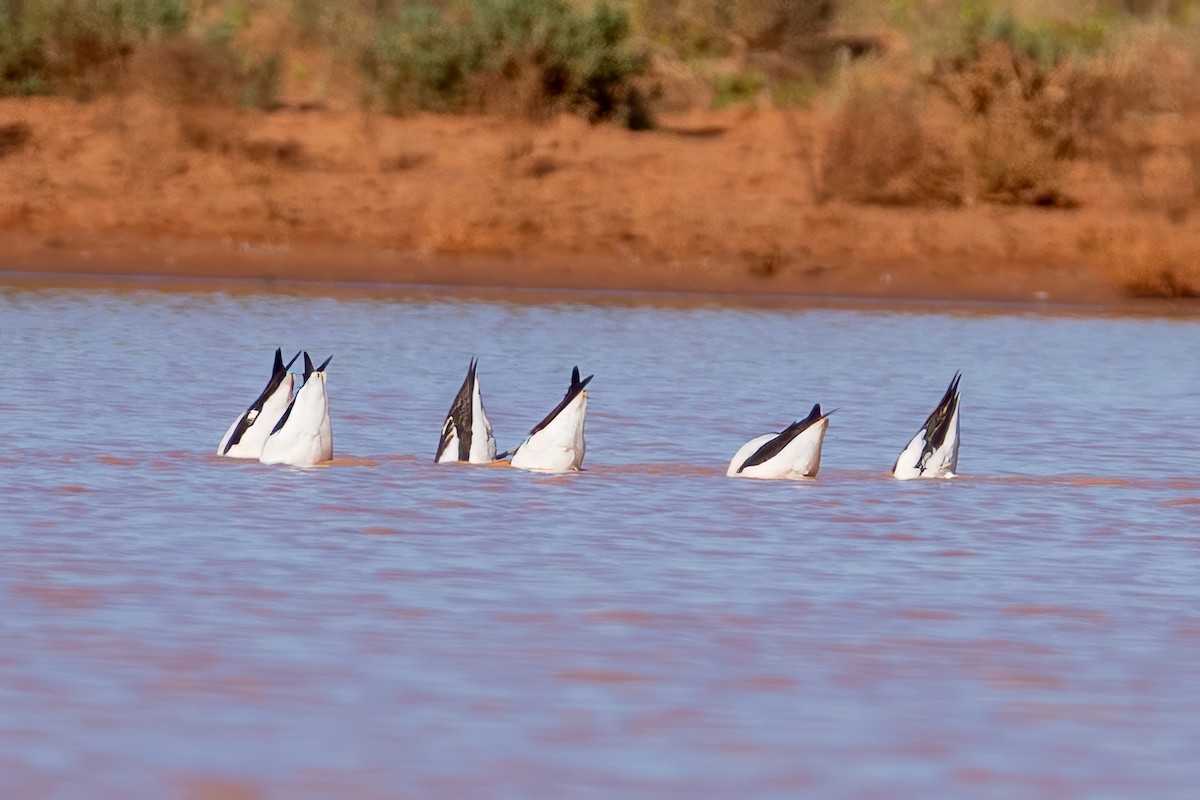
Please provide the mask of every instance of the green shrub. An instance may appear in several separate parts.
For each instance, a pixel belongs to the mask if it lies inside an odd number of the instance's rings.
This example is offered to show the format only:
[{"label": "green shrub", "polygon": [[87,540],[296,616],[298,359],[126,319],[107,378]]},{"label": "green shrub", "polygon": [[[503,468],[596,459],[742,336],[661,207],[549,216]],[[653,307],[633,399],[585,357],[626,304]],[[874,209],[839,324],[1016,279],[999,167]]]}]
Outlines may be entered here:
[{"label": "green shrub", "polygon": [[46,56],[40,41],[35,38],[24,35],[19,28],[6,24],[0,17],[0,95],[30,95],[43,93],[45,89]]},{"label": "green shrub", "polygon": [[1107,40],[1110,30],[1118,24],[1118,18],[1111,14],[1100,14],[1087,17],[1077,22],[1041,18],[1019,19],[1011,9],[998,8],[992,0],[965,0],[960,6],[962,47],[967,54],[973,57],[988,43],[999,42],[1008,45],[1015,53],[1029,58],[1043,70],[1049,70],[1070,55],[1095,53]]},{"label": "green shrub", "polygon": [[278,108],[282,88],[283,74],[283,59],[280,53],[274,51],[260,55],[242,57],[238,77],[240,85],[239,100],[242,105],[267,110]]},{"label": "green shrub", "polygon": [[[7,94],[34,94],[72,89],[84,95],[103,87],[111,78],[110,72],[123,64],[140,42],[179,33],[188,24],[189,8],[185,0],[52,0],[27,7],[8,5],[0,16],[0,92]],[[12,13],[19,7],[23,13]]]},{"label": "green shrub", "polygon": [[747,72],[746,73],[718,74],[713,77],[713,107],[717,109],[723,108],[733,105],[754,105],[766,82],[765,77],[759,72]]},{"label": "green shrub", "polygon": [[629,44],[629,21],[625,12],[601,1],[587,14],[565,0],[475,0],[470,5],[449,11],[424,2],[404,5],[379,32],[362,60],[366,76],[377,89],[385,110],[396,115],[413,109],[456,110],[472,107],[487,109],[517,102],[525,112],[540,115],[566,109],[594,120],[620,118],[634,128],[648,124],[648,111],[632,80],[643,71],[644,57]]},{"label": "green shrub", "polygon": [[378,85],[386,112],[398,115],[410,109],[459,110],[464,104],[467,77],[479,69],[479,47],[470,29],[451,23],[438,8],[423,2],[402,7],[391,22],[380,30],[364,58],[364,69],[368,78]]}]

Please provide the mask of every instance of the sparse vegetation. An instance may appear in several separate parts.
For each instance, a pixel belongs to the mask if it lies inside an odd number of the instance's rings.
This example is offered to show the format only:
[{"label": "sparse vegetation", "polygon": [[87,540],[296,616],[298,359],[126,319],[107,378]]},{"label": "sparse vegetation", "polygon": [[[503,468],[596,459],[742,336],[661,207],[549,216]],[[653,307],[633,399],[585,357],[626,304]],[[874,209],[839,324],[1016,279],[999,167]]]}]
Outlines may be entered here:
[{"label": "sparse vegetation", "polygon": [[[1161,20],[1150,23],[1114,10],[1074,20],[1019,19],[1011,9],[983,0],[962,1],[955,25],[915,36],[913,50],[893,56],[888,79],[871,82],[869,65],[850,64],[834,109],[834,136],[822,156],[822,188],[827,195],[865,201],[940,204],[948,201],[947,181],[929,176],[963,175],[965,191],[960,200],[1065,207],[1076,205],[1066,186],[1070,161],[1083,157],[1107,159],[1115,172],[1141,185],[1142,160],[1157,149],[1146,145],[1150,123],[1164,112],[1195,118],[1200,110],[1200,46]],[[906,24],[916,25],[913,7],[898,5]],[[906,187],[900,200],[891,188],[899,181]],[[897,71],[908,76],[897,82]]]},{"label": "sparse vegetation", "polygon": [[377,35],[363,57],[364,70],[389,114],[419,109],[446,110],[511,110],[537,117],[563,110],[579,113],[595,121],[618,118],[635,128],[646,126],[648,113],[635,79],[643,70],[645,59],[629,41],[629,20],[625,11],[601,1],[587,12],[564,0],[476,0],[468,6],[445,9],[423,2],[404,4]]},{"label": "sparse vegetation", "polygon": [[734,105],[751,105],[755,104],[766,83],[765,78],[761,73],[755,72],[720,74],[713,77],[713,88],[714,94],[713,107],[718,109]]},{"label": "sparse vegetation", "polygon": [[898,205],[959,205],[970,200],[971,176],[966,164],[966,149],[953,126],[938,125],[938,115],[930,110],[935,100],[920,85],[889,65],[870,65],[851,73],[821,155],[819,197]]},{"label": "sparse vegetation", "polygon": [[145,42],[175,35],[184,29],[189,19],[189,7],[181,0],[52,0],[29,3],[6,0],[0,14],[0,92],[7,94],[71,93],[84,98],[113,87],[136,48]]}]

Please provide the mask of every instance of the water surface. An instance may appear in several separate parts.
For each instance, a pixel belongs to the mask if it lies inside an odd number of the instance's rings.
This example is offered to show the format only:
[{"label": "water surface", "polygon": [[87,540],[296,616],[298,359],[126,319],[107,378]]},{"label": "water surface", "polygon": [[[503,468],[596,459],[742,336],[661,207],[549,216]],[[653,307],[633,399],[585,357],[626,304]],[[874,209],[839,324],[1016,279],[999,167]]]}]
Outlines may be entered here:
[{"label": "water surface", "polygon": [[[1013,309],[784,303],[762,306],[608,296],[340,292],[11,288],[0,292],[0,335],[5,355],[0,514],[0,775],[11,797],[697,798],[1192,797],[1200,780],[1200,368],[1198,320]],[[560,399],[574,364],[591,374],[586,471],[565,477],[431,464],[443,416],[474,354],[500,447],[510,447]],[[337,464],[312,471],[264,466],[211,455],[228,424],[263,387],[275,346],[327,356]],[[835,408],[816,482],[733,481],[724,477],[726,463],[742,442],[802,417],[814,401]],[[964,370],[961,480],[897,483],[885,473],[958,369]]]}]

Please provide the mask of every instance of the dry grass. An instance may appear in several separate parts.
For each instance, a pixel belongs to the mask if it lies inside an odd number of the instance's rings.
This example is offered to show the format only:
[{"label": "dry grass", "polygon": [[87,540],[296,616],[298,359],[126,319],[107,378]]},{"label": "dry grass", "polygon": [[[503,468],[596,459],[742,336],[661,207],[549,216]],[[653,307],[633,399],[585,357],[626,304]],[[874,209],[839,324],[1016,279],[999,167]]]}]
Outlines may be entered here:
[{"label": "dry grass", "polygon": [[855,81],[838,109],[820,157],[818,197],[822,199],[836,198],[860,202],[903,205],[959,205],[969,200],[969,176],[965,166],[965,150],[954,131],[936,123],[928,114],[928,98],[914,90],[892,92]]},{"label": "dry grass", "polygon": [[[988,41],[970,51],[936,61],[926,72],[915,59],[899,55],[867,64],[851,65],[835,109],[831,133],[821,153],[820,195],[862,202],[931,205],[975,202],[1070,207],[1087,200],[1072,194],[1066,167],[1071,160],[1092,159],[1106,163],[1136,204],[1161,210],[1173,220],[1184,219],[1200,197],[1200,146],[1195,135],[1180,141],[1178,132],[1200,128],[1200,43],[1172,28],[1156,24],[1135,26],[1099,54],[1074,54],[1048,66],[1006,41]],[[1164,127],[1177,134],[1163,136]]]},{"label": "dry grass", "polygon": [[819,162],[816,172],[819,199],[835,198],[860,202],[906,205],[960,205],[972,200],[972,176],[967,166],[969,152],[944,103],[931,94],[909,61],[902,57],[897,57],[853,66],[850,70],[825,141],[813,150]]},{"label": "dry grass", "polygon": [[1178,244],[1172,240],[1169,229],[1158,225],[1125,226],[1099,233],[1089,232],[1080,243],[1081,249],[1093,254],[1111,282],[1133,297],[1200,298],[1200,252],[1194,247]]}]

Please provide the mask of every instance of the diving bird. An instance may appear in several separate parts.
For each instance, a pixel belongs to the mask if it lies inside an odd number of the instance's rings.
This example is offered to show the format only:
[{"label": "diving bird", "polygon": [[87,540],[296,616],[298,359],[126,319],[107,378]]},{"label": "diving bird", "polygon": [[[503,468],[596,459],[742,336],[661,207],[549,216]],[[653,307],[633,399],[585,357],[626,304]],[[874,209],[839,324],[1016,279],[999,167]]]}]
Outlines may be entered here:
[{"label": "diving bird", "polygon": [[260,461],[265,464],[286,464],[296,466],[310,466],[333,459],[333,446],[326,388],[325,370],[333,356],[314,369],[310,356],[304,352],[304,382],[285,412],[274,427],[264,446]]},{"label": "diving bird", "polygon": [[922,427],[900,454],[893,467],[892,474],[895,478],[903,480],[918,478],[951,478],[955,476],[959,446],[959,410],[961,397],[959,390],[960,373],[956,372],[939,404],[929,416]]},{"label": "diving bird", "polygon": [[573,370],[570,385],[563,399],[530,433],[523,443],[512,452],[511,465],[521,469],[552,472],[566,472],[580,469],[585,453],[584,429],[587,398],[586,387],[594,376],[581,380],[577,365]]},{"label": "diving bird", "polygon": [[467,375],[453,402],[444,422],[437,452],[435,456],[435,463],[459,462],[480,463],[490,463],[496,459],[496,446],[492,428],[484,411],[477,372],[477,360],[473,358],[470,363]]},{"label": "diving bird", "polygon": [[822,414],[820,404],[815,404],[805,419],[794,422],[781,432],[760,436],[744,444],[737,452],[728,466],[727,476],[734,477],[773,479],[815,478],[819,470],[823,439],[828,426],[828,414]]},{"label": "diving bird", "polygon": [[276,348],[272,375],[259,397],[233,422],[218,446],[216,454],[236,458],[260,458],[266,440],[279,419],[286,411],[292,399],[295,378],[288,370],[300,354],[296,354],[285,366],[282,361],[281,350]]}]

